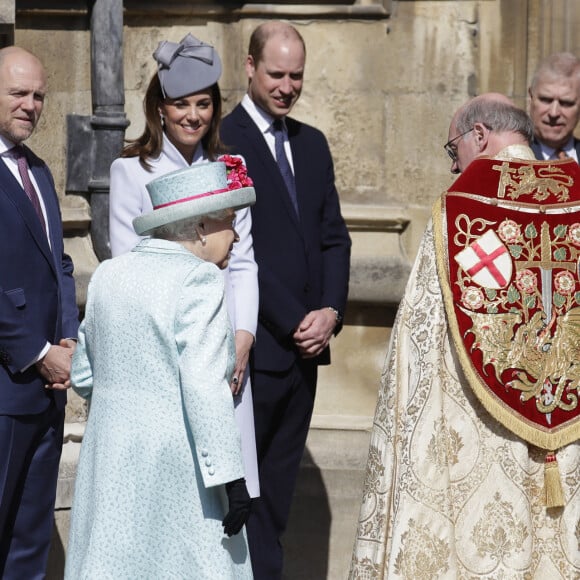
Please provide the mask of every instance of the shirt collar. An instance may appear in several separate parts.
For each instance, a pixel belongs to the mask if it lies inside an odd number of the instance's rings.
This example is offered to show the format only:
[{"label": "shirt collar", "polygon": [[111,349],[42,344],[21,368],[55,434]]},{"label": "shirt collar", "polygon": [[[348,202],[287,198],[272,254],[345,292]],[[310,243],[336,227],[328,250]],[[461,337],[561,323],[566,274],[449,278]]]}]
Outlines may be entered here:
[{"label": "shirt collar", "polygon": [[4,137],[5,136],[0,135],[0,155],[3,155],[12,149],[15,145],[16,144]]},{"label": "shirt collar", "polygon": [[256,125],[260,131],[260,132],[264,134],[272,131],[272,126],[274,119],[272,116],[264,111],[255,104],[248,94],[245,94],[241,103],[244,108]]},{"label": "shirt collar", "polygon": [[[539,141],[540,146],[543,158],[546,160],[552,159],[556,150],[555,148],[550,147]],[[574,138],[571,136],[565,145],[559,149],[565,152],[568,157],[575,157],[572,152],[574,149]]]}]

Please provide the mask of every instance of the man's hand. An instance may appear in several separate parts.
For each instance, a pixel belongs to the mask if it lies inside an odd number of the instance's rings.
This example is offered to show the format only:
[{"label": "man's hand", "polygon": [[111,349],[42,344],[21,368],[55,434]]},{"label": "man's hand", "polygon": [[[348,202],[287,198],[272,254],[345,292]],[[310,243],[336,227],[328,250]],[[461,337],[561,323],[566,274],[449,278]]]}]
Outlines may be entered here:
[{"label": "man's hand", "polygon": [[312,358],[318,356],[328,345],[336,324],[336,314],[330,309],[324,308],[309,312],[304,318],[298,326],[293,336],[296,345],[300,353],[303,358]]},{"label": "man's hand", "polygon": [[46,355],[35,364],[38,371],[48,383],[44,386],[49,389],[60,390],[68,389],[71,385],[70,378],[71,362],[76,344],[73,340],[63,339],[58,346],[51,345]]},{"label": "man's hand", "polygon": [[248,362],[250,351],[254,343],[254,337],[250,332],[243,330],[237,330],[235,334],[235,338],[236,358],[235,367],[230,384],[230,387],[233,395],[237,395],[241,390]]}]

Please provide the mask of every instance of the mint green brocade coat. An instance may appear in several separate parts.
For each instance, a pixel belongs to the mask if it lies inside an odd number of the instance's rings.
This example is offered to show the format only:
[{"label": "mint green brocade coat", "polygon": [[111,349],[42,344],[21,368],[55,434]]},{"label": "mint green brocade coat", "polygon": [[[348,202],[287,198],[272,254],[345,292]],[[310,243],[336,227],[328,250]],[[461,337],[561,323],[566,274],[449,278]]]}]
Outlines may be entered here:
[{"label": "mint green brocade coat", "polygon": [[204,579],[252,578],[245,530],[229,539],[224,535],[221,523],[227,507],[224,483],[243,476],[239,434],[234,419],[232,396],[227,382],[234,365],[234,345],[224,299],[223,275],[215,265],[204,262],[176,243],[155,239],[144,239],[131,252],[100,264],[89,284],[86,312],[73,361],[72,380],[76,392],[90,400],[90,412],[80,454],[72,513],[65,577],[69,580]]}]

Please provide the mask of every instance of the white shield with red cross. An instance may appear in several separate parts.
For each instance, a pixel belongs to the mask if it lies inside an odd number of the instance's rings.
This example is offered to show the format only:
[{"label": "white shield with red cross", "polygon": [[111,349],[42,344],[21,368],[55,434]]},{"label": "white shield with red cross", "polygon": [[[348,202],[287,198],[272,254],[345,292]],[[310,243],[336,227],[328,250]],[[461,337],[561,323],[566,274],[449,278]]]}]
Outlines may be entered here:
[{"label": "white shield with red cross", "polygon": [[494,231],[490,229],[454,257],[456,261],[475,283],[485,288],[498,289],[504,288],[509,284],[512,274],[513,265],[509,251]]}]

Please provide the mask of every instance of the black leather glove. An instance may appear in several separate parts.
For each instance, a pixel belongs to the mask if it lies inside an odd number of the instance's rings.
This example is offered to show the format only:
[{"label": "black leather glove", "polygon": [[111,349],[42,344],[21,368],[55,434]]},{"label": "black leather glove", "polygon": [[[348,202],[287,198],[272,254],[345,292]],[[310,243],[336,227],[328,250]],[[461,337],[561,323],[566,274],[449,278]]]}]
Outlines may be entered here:
[{"label": "black leather glove", "polygon": [[229,503],[229,510],[222,522],[224,528],[224,532],[230,537],[238,533],[246,522],[250,513],[251,499],[247,490],[244,477],[225,484],[227,494]]}]

